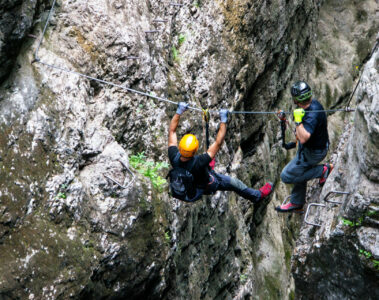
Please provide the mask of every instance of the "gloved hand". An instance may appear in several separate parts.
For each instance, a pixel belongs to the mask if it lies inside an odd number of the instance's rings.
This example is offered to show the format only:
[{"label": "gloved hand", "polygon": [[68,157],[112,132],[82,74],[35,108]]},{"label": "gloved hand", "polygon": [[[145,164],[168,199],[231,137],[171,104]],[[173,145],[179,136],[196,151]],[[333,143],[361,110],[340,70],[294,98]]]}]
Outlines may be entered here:
[{"label": "gloved hand", "polygon": [[223,123],[227,123],[228,117],[228,113],[230,112],[226,109],[222,109],[219,111],[221,122]]},{"label": "gloved hand", "polygon": [[178,107],[176,113],[180,115],[185,112],[188,108],[189,104],[184,102],[180,102],[178,105]]},{"label": "gloved hand", "polygon": [[295,123],[301,123],[303,118],[305,114],[305,110],[302,108],[298,108],[300,109],[295,109],[293,113]]}]

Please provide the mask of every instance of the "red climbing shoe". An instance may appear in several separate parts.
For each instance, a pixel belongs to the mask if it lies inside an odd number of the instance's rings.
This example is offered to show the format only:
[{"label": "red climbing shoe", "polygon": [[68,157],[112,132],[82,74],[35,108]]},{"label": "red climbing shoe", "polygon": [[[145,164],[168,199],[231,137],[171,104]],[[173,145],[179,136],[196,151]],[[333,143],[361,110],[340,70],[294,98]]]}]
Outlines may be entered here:
[{"label": "red climbing shoe", "polygon": [[323,172],[321,178],[320,177],[319,182],[320,186],[323,186],[325,184],[326,180],[327,179],[329,175],[332,171],[334,167],[333,164],[324,164],[323,168]]},{"label": "red climbing shoe", "polygon": [[267,182],[264,186],[259,189],[259,190],[261,193],[261,199],[262,199],[270,195],[273,189],[273,183],[269,182]]},{"label": "red climbing shoe", "polygon": [[215,159],[214,157],[211,162],[210,161],[209,165],[212,170],[214,170],[215,166],[215,162],[216,164]]},{"label": "red climbing shoe", "polygon": [[275,209],[276,211],[281,212],[302,212],[302,209],[303,205],[299,205],[293,204],[289,202],[290,203],[284,204],[286,205],[277,206]]}]

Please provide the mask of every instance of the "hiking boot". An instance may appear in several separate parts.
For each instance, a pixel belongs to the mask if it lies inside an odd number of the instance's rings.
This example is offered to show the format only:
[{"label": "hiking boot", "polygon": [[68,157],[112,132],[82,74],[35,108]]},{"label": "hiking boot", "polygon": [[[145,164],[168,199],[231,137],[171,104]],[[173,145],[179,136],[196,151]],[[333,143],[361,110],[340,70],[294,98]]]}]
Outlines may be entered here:
[{"label": "hiking boot", "polygon": [[298,205],[290,202],[284,205],[278,206],[275,209],[276,211],[281,212],[302,212],[303,205]]},{"label": "hiking boot", "polygon": [[319,180],[319,185],[322,186],[325,184],[326,180],[333,169],[334,168],[333,164],[324,164],[323,168],[323,172],[321,178]]},{"label": "hiking boot", "polygon": [[261,198],[259,199],[263,199],[270,195],[273,189],[273,183],[269,182],[267,182],[264,186],[259,189],[259,190],[261,193]]}]

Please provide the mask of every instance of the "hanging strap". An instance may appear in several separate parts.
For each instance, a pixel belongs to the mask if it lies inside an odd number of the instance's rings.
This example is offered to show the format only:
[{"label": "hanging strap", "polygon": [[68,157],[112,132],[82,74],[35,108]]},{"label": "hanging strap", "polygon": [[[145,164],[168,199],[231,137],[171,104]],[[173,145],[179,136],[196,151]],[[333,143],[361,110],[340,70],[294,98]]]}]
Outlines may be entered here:
[{"label": "hanging strap", "polygon": [[209,138],[209,124],[210,114],[208,109],[202,109],[203,114],[203,118],[205,122],[205,126],[206,142],[206,148],[208,149],[210,145]]},{"label": "hanging strap", "polygon": [[287,127],[287,123],[286,116],[284,111],[281,110],[277,112],[277,115],[280,120],[281,129],[282,137],[282,147],[288,150],[295,148],[297,143],[293,142],[287,143],[285,143],[285,132]]}]

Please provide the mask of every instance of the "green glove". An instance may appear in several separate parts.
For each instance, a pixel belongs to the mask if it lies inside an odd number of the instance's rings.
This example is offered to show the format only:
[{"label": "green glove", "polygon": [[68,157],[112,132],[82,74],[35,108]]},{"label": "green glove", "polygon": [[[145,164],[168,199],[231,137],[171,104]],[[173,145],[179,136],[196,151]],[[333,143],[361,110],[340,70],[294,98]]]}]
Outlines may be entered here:
[{"label": "green glove", "polygon": [[305,114],[305,110],[301,108],[297,109],[295,109],[293,113],[294,117],[295,124],[296,123],[301,123],[303,118]]}]

